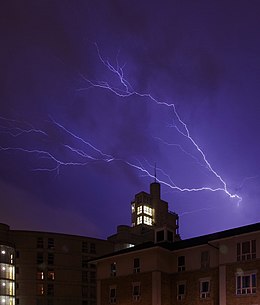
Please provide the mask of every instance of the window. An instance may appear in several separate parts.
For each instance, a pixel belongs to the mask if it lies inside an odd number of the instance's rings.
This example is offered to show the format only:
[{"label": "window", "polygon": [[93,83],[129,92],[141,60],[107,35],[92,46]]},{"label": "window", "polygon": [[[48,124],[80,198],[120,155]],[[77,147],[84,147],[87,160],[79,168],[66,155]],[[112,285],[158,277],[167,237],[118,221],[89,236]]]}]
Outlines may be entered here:
[{"label": "window", "polygon": [[82,259],[82,268],[88,268],[88,262],[89,258],[85,256],[83,256]]},{"label": "window", "polygon": [[52,249],[53,251],[54,247],[54,239],[52,238],[48,238],[48,249]]},{"label": "window", "polygon": [[95,254],[96,252],[96,245],[93,243],[91,243],[90,246],[90,253]]},{"label": "window", "polygon": [[95,283],[96,281],[96,272],[95,271],[91,271],[90,274],[90,281],[91,283]]},{"label": "window", "polygon": [[144,224],[152,226],[152,218],[148,216],[144,216]]},{"label": "window", "polygon": [[110,266],[111,270],[110,274],[112,277],[116,276],[116,262],[114,262],[111,264],[111,268]]},{"label": "window", "polygon": [[144,206],[144,213],[150,216],[152,216],[152,208],[148,207],[149,206]]},{"label": "window", "polygon": [[36,276],[37,280],[44,280],[44,272],[42,271],[37,271],[37,272]]},{"label": "window", "polygon": [[44,295],[44,284],[37,284],[37,295]]},{"label": "window", "polygon": [[110,286],[109,297],[109,303],[112,304],[116,303],[116,286]]},{"label": "window", "polygon": [[185,271],[185,256],[179,256],[178,259],[178,272]]},{"label": "window", "polygon": [[55,278],[55,274],[54,270],[48,270],[47,273],[47,279],[53,281]]},{"label": "window", "polygon": [[42,252],[38,252],[37,255],[37,264],[43,264],[44,260],[43,253]]},{"label": "window", "polygon": [[132,286],[132,293],[133,301],[138,301],[140,300],[141,292],[141,288],[140,283],[133,283]]},{"label": "window", "polygon": [[43,237],[38,237],[37,240],[37,248],[44,248],[44,242]]},{"label": "window", "polygon": [[138,206],[137,209],[137,215],[141,214],[143,210],[143,207],[142,206]]},{"label": "window", "polygon": [[140,259],[138,258],[134,258],[134,273],[139,273],[140,271]]},{"label": "window", "polygon": [[167,231],[167,240],[171,242],[173,242],[173,232],[168,230]]},{"label": "window", "polygon": [[247,273],[249,274],[241,275],[237,275],[236,280],[236,294],[239,295],[248,294],[252,294],[256,293],[256,273]]},{"label": "window", "polygon": [[136,212],[135,211],[135,206],[134,202],[131,206],[132,213]]},{"label": "window", "polygon": [[183,300],[185,296],[186,290],[186,284],[183,282],[181,282],[177,284],[177,300]]},{"label": "window", "polygon": [[156,234],[156,238],[157,242],[164,241],[164,230],[159,230],[161,231],[157,231]]},{"label": "window", "polygon": [[201,268],[204,269],[209,267],[210,260],[209,251],[203,251],[201,254]]},{"label": "window", "polygon": [[140,217],[137,217],[137,225],[141,224],[142,222],[142,216],[138,216]]},{"label": "window", "polygon": [[201,280],[200,283],[200,298],[205,299],[205,298],[209,298],[210,296],[210,280],[206,279],[205,280]]},{"label": "window", "polygon": [[52,296],[54,295],[54,285],[52,284],[48,284],[47,287],[47,295]]},{"label": "window", "polygon": [[82,297],[88,297],[89,286],[82,286]]},{"label": "window", "polygon": [[95,299],[96,297],[96,287],[91,286],[90,289],[90,298],[91,298]]},{"label": "window", "polygon": [[48,265],[53,265],[54,263],[54,254],[52,253],[48,253]]},{"label": "window", "polygon": [[82,244],[82,251],[83,253],[87,253],[88,251],[88,242],[87,241],[83,241]]},{"label": "window", "polygon": [[82,280],[83,282],[87,282],[88,280],[88,271],[82,271]]},{"label": "window", "polygon": [[254,259],[256,258],[256,240],[249,240],[251,241],[240,242],[242,243],[237,243],[237,261],[242,261]]}]

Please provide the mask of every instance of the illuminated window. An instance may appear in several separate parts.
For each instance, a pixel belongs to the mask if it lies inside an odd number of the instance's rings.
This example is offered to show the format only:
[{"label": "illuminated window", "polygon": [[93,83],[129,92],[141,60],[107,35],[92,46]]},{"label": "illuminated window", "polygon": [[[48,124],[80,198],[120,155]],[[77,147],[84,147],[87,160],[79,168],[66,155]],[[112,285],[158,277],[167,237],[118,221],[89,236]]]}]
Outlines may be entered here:
[{"label": "illuminated window", "polygon": [[37,271],[37,272],[36,276],[37,280],[44,280],[44,272],[42,271]]},{"label": "illuminated window", "polygon": [[131,205],[132,213],[136,212],[135,211],[135,204],[133,204]]},{"label": "illuminated window", "polygon": [[141,214],[143,209],[143,207],[142,206],[138,206],[137,209],[137,215]]},{"label": "illuminated window", "polygon": [[152,224],[152,218],[147,216],[144,216],[144,224],[149,225],[151,226]]},{"label": "illuminated window", "polygon": [[238,295],[251,294],[255,294],[256,292],[256,274],[254,273],[246,273],[248,274],[241,275],[237,275],[236,280],[236,294]]},{"label": "illuminated window", "polygon": [[201,280],[200,283],[200,298],[205,299],[210,297],[210,280],[208,279],[204,279],[206,280]]},{"label": "illuminated window", "polygon": [[152,208],[148,207],[149,206],[144,206],[144,213],[148,215],[152,216]]},{"label": "illuminated window", "polygon": [[137,225],[141,224],[142,222],[142,216],[138,216],[140,217],[137,217]]},{"label": "illuminated window", "polygon": [[255,259],[256,257],[256,240],[248,240],[250,241],[240,242],[242,243],[237,243],[237,261],[242,261]]}]

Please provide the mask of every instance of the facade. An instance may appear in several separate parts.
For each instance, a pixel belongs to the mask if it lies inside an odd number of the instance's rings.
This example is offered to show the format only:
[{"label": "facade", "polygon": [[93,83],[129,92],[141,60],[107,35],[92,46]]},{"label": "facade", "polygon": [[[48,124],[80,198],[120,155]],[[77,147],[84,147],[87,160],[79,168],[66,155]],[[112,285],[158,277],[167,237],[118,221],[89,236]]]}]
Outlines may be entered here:
[{"label": "facade", "polygon": [[260,304],[260,223],[185,240],[172,242],[151,242],[128,249],[122,250],[100,258],[96,260],[97,268],[98,305],[113,304],[135,304],[168,305],[172,304],[189,305],[205,304],[216,305],[253,305]]},{"label": "facade", "polygon": [[[89,260],[113,251],[113,244],[105,240],[95,239],[95,238],[44,232],[22,231],[12,230],[6,225],[0,224],[0,247],[1,251],[0,262],[1,267],[0,274],[0,304],[11,305],[84,305],[96,304],[96,269],[94,264],[88,264]],[[16,303],[13,302],[16,297]]]}]

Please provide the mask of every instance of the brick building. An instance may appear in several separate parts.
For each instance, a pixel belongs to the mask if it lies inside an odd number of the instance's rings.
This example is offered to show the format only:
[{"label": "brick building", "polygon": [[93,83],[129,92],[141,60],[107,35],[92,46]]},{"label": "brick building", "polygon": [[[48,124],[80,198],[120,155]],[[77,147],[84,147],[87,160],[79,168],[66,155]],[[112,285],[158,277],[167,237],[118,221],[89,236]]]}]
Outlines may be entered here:
[{"label": "brick building", "polygon": [[135,304],[168,305],[172,304],[189,305],[203,304],[208,305],[253,305],[260,304],[260,223],[180,241],[170,242],[166,240],[158,242],[149,242],[129,249],[125,249],[100,258],[96,260],[97,268],[98,305],[113,304]]}]

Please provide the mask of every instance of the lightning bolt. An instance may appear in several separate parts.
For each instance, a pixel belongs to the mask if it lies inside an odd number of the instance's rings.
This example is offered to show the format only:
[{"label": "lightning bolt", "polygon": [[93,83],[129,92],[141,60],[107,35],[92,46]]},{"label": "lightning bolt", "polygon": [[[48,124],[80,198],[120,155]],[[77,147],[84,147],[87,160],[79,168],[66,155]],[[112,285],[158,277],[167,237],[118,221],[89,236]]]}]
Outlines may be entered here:
[{"label": "lightning bolt", "polygon": [[[117,56],[116,61],[116,65],[112,65],[109,60],[103,58],[97,44],[95,44],[99,60],[104,67],[118,79],[118,86],[112,84],[107,81],[99,81],[91,80],[81,73],[80,76],[84,83],[89,85],[77,89],[77,91],[89,90],[91,88],[95,88],[109,91],[120,98],[136,97],[146,102],[149,101],[161,107],[167,107],[173,112],[173,123],[168,126],[173,128],[186,140],[195,148],[200,157],[203,161],[203,163],[196,157],[182,148],[180,144],[171,144],[157,137],[156,139],[166,145],[174,145],[178,147],[187,155],[195,160],[199,164],[207,169],[217,180],[221,186],[213,188],[205,186],[194,188],[190,188],[178,186],[164,170],[158,169],[167,180],[157,178],[158,182],[174,190],[182,192],[197,192],[202,191],[223,192],[232,199],[236,199],[239,203],[242,199],[239,195],[231,193],[227,188],[227,184],[219,173],[215,170],[206,157],[206,155],[191,135],[186,123],[183,121],[178,113],[174,103],[170,103],[156,98],[150,93],[144,93],[135,91],[124,75],[125,64],[120,66]],[[34,154],[42,158],[50,159],[55,165],[49,168],[36,168],[37,171],[56,171],[58,174],[61,166],[85,166],[94,162],[103,162],[107,163],[116,162],[121,162],[137,170],[144,175],[154,178],[154,176],[148,168],[152,166],[146,161],[149,166],[144,166],[141,161],[137,160],[135,162],[118,158],[104,152],[96,146],[68,129],[63,125],[52,118],[50,118],[52,124],[63,132],[67,136],[68,142],[59,144],[77,160],[75,161],[65,160],[57,156],[57,154],[44,149],[40,150],[32,148],[29,149],[20,147],[0,147],[0,151],[19,151],[25,153]],[[50,137],[49,133],[43,130],[34,128],[31,124],[0,117],[1,122],[7,126],[0,126],[0,132],[5,133],[13,137],[17,137],[26,134],[35,133],[41,136]],[[70,144],[71,141],[80,143],[78,146],[74,144]]]}]

